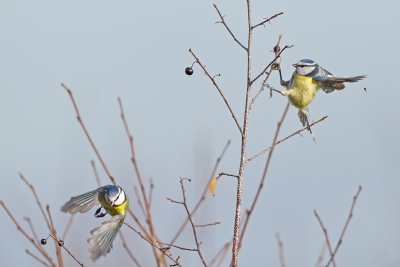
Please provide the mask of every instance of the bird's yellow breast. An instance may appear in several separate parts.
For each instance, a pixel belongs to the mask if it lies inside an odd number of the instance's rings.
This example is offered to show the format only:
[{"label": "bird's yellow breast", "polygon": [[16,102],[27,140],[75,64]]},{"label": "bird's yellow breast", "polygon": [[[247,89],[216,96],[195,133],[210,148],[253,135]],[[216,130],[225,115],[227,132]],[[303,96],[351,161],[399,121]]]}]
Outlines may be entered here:
[{"label": "bird's yellow breast", "polygon": [[107,213],[111,215],[112,216],[118,215],[122,215],[124,218],[127,210],[129,206],[129,199],[126,195],[126,201],[122,204],[118,206],[112,206],[107,203],[104,198],[101,201],[101,205],[103,206]]},{"label": "bird's yellow breast", "polygon": [[293,80],[292,85],[291,92],[288,96],[291,103],[296,107],[300,109],[306,108],[311,102],[315,96],[317,90],[321,88],[322,84],[321,82],[317,82],[312,79],[312,77],[305,76],[299,75],[295,72],[293,74]]}]

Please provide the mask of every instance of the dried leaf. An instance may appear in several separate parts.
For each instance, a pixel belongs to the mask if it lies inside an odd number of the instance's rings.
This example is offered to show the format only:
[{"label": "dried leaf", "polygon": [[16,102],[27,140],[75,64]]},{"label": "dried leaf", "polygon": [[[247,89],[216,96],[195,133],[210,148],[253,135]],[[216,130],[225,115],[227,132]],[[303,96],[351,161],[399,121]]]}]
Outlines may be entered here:
[{"label": "dried leaf", "polygon": [[210,188],[209,186],[210,193],[213,195],[211,196],[215,196],[214,189],[216,184],[218,180],[216,177],[215,180],[214,178],[210,184]]}]

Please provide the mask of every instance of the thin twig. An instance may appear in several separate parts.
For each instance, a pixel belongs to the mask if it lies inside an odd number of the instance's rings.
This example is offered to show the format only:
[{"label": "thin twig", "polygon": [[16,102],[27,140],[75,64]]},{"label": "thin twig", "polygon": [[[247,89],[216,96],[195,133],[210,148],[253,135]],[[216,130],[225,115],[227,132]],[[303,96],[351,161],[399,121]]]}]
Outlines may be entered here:
[{"label": "thin twig", "polygon": [[26,248],[25,252],[26,250],[26,253],[42,264],[48,267],[52,267],[51,266],[47,264],[47,263],[40,259],[35,255],[28,250]]},{"label": "thin twig", "polygon": [[61,85],[68,93],[70,97],[74,107],[77,117],[77,119],[81,125],[82,129],[84,130],[85,134],[89,141],[98,158],[102,165],[105,171],[114,185],[116,185],[115,179],[114,178],[109,171],[103,159],[100,154],[91,137],[83,121],[76,103],[72,92],[67,86],[62,83]]},{"label": "thin twig", "polygon": [[23,218],[28,222],[28,224],[31,229],[33,235],[37,243],[40,244],[40,242],[35,230],[31,221],[30,218],[26,217]]},{"label": "thin twig", "polygon": [[42,205],[37,194],[33,185],[29,183],[26,179],[22,174],[23,173],[19,173],[20,177],[28,186],[31,190],[34,195],[35,198],[40,210],[41,210],[43,216],[46,222],[48,229],[51,230],[50,224],[47,216],[46,215]]},{"label": "thin twig", "polygon": [[[176,265],[173,266],[178,266],[182,267],[182,265],[178,261],[180,257],[176,258],[178,259],[173,259],[171,255],[165,252],[165,249],[161,248],[160,248],[155,244],[144,236],[138,231],[132,227],[132,226],[127,223],[121,218],[120,221],[132,230],[138,234],[141,238],[145,240],[155,248],[161,252],[162,254],[166,256],[176,264]],[[170,266],[172,266],[171,264]]]},{"label": "thin twig", "polygon": [[63,241],[58,238],[56,238],[56,236],[51,233],[49,233],[49,236],[53,238],[55,241],[56,246],[61,247],[63,247],[66,252],[81,266],[84,267],[84,264],[79,261],[64,245]]},{"label": "thin twig", "polygon": [[152,204],[153,192],[154,188],[154,184],[152,179],[150,177],[149,181],[150,179],[149,184],[150,182],[149,197],[149,205],[151,209]]},{"label": "thin twig", "polygon": [[241,127],[236,117],[227,100],[213,77],[209,74],[205,67],[200,61],[191,49],[189,49],[189,51],[201,67],[217,89],[223,99],[229,110],[239,130],[241,135],[243,136],[243,132]]},{"label": "thin twig", "polygon": [[280,56],[283,52],[284,51],[288,48],[292,48],[293,46],[294,45],[288,46],[290,45],[286,45],[279,53],[266,67],[258,76],[251,81],[251,85],[252,84],[264,74],[267,70]]},{"label": "thin twig", "polygon": [[[249,220],[253,212],[256,205],[261,192],[264,187],[264,184],[267,172],[268,171],[274,148],[272,148],[269,153],[265,166],[264,170],[258,189],[251,206],[250,210],[248,211],[246,219],[244,220],[244,224],[243,229],[242,229],[239,243],[239,247],[241,247],[242,241],[246,232],[247,226],[249,222]],[[274,138],[272,143],[275,144],[279,135],[281,127],[287,114],[290,104],[291,103],[288,103],[284,111],[280,121],[278,123]]]},{"label": "thin twig", "polygon": [[[157,239],[152,218],[152,215],[149,202],[143,182],[139,169],[135,153],[134,145],[134,141],[133,137],[130,132],[125,116],[124,110],[123,108],[122,101],[119,97],[118,100],[120,107],[121,115],[120,115],[124,125],[129,140],[131,151],[131,160],[133,164],[141,189],[142,195],[146,209],[146,221],[149,226],[150,230],[151,238],[153,241]],[[153,248],[153,252],[157,262],[157,266],[161,267],[161,262],[165,259],[161,257],[160,256],[155,248],[154,250]]]},{"label": "thin twig", "polygon": [[[356,194],[353,199],[353,202],[351,207],[350,212],[344,227],[342,231],[341,235],[334,251],[332,257],[333,258],[336,254],[339,248],[342,243],[343,238],[348,226],[350,221],[353,216],[353,212],[356,202],[357,199],[362,189],[362,186],[359,186],[358,192]],[[329,266],[332,260],[330,259],[326,266],[327,267]]]},{"label": "thin twig", "polygon": [[[259,91],[256,95],[252,100],[250,104],[250,111],[254,103],[259,96],[264,90],[264,88],[266,85],[266,83],[269,78],[271,73],[272,73],[272,68],[267,74],[263,82]],[[282,35],[279,35],[278,40],[276,46],[277,47],[279,47],[282,37]],[[277,59],[279,52],[275,52],[275,56]]]},{"label": "thin twig", "polygon": [[[221,266],[224,259],[227,254],[228,250],[230,246],[228,246],[226,250],[224,250],[223,254],[222,254],[218,263],[216,267],[220,267]],[[231,243],[232,245],[232,242]]]},{"label": "thin twig", "polygon": [[[61,250],[58,244],[60,242],[55,242],[56,255],[58,260],[59,266],[59,267],[63,267],[64,265],[62,257]],[[57,236],[56,232],[56,228],[54,226],[50,210],[50,206],[48,205],[46,206],[47,214],[48,214],[51,227],[51,233],[55,236],[53,237]]]},{"label": "thin twig", "polygon": [[[284,138],[275,143],[271,146],[255,155],[245,161],[247,162],[245,163],[249,162],[275,147],[277,145],[287,140],[296,135],[301,133],[303,131],[308,130],[309,126],[308,126],[304,128],[299,130]],[[319,120],[310,124],[310,127],[326,119],[329,116],[324,116]]]},{"label": "thin twig", "polygon": [[53,267],[57,267],[57,266],[53,261],[46,251],[42,249],[40,245],[35,242],[34,238],[33,238],[27,234],[25,230],[21,227],[17,221],[8,209],[5,204],[1,199],[0,201],[0,205],[3,206],[4,209],[14,223],[18,230],[34,245],[37,249],[46,259],[51,265]]},{"label": "thin twig", "polygon": [[62,237],[62,240],[65,240],[67,234],[69,229],[70,229],[71,223],[72,225],[73,219],[75,214],[71,214],[70,218],[66,227],[64,233]]},{"label": "thin twig", "polygon": [[273,19],[283,14],[283,12],[281,12],[279,13],[274,15],[260,23],[257,24],[251,27],[251,29],[253,29],[260,26],[265,24],[265,23],[269,22]]},{"label": "thin twig", "polygon": [[98,172],[96,167],[95,162],[94,160],[91,160],[91,163],[95,176],[98,186],[101,187],[101,184]]},{"label": "thin twig", "polygon": [[318,220],[325,235],[326,241],[331,257],[332,262],[334,266],[335,267],[336,267],[336,263],[335,262],[334,257],[330,243],[328,234],[327,230],[324,225],[317,211],[318,210],[314,210],[314,213]]},{"label": "thin twig", "polygon": [[165,247],[162,249],[170,249],[168,247],[173,247],[181,250],[191,251],[196,252],[197,250],[196,248],[192,249],[188,248],[186,248],[172,244],[165,243],[158,240],[157,241],[157,242],[163,245],[169,246],[167,247]]},{"label": "thin twig", "polygon": [[224,15],[223,17],[219,10],[216,4],[213,4],[215,9],[217,10],[219,17],[220,15],[221,21],[216,23],[222,23],[226,28],[233,38],[241,47],[247,51],[248,49],[242,44],[240,42],[234,35],[227,25],[224,19]]},{"label": "thin twig", "polygon": [[123,246],[131,258],[135,263],[138,267],[142,267],[141,266],[136,258],[133,254],[128,246],[124,237],[123,233],[121,231],[119,232],[123,245]]},{"label": "thin twig", "polygon": [[281,267],[285,267],[286,266],[284,260],[283,243],[280,237],[279,233],[276,233],[276,237],[279,247],[279,257],[280,259]]},{"label": "thin twig", "polygon": [[205,227],[212,226],[220,224],[220,222],[213,222],[215,223],[211,223],[202,225],[195,225],[195,227]]},{"label": "thin twig", "polygon": [[185,209],[190,222],[192,226],[192,229],[196,245],[197,249],[197,252],[203,264],[203,265],[207,267],[207,265],[205,262],[200,249],[201,242],[198,242],[197,234],[196,231],[196,227],[194,224],[186,202],[186,195],[184,186],[183,181],[185,178],[180,177],[181,188],[183,197],[183,202],[176,201],[168,198],[167,199],[174,203],[183,205]]},{"label": "thin twig", "polygon": [[[214,167],[208,180],[201,196],[191,213],[192,217],[194,215],[200,206],[206,198],[207,193],[209,189],[209,185],[210,183],[214,178],[217,169],[230,144],[230,140],[229,139],[225,146],[220,155],[217,159]],[[173,244],[177,239],[182,232],[189,221],[187,217],[174,237],[170,243]]]}]

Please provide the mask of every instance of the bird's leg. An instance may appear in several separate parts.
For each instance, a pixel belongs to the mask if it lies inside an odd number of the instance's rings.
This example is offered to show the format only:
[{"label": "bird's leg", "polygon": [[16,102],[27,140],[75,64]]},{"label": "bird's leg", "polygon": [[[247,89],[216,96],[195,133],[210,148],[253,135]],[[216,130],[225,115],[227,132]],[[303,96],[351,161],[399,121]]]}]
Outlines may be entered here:
[{"label": "bird's leg", "polygon": [[100,212],[102,208],[103,207],[101,207],[97,209],[94,215],[96,218],[100,218],[105,216],[107,213],[100,213]]}]

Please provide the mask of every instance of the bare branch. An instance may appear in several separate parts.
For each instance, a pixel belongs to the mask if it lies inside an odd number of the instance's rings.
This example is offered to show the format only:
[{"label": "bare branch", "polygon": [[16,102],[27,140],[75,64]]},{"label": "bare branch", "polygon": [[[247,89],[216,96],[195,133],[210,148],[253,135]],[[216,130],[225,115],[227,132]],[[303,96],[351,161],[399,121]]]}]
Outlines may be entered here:
[{"label": "bare branch", "polygon": [[286,45],[279,53],[267,66],[258,76],[251,81],[251,85],[252,84],[258,79],[265,73],[266,73],[267,69],[274,63],[287,48],[291,48],[294,46],[292,45],[290,46]]},{"label": "bare branch", "polygon": [[[259,96],[264,90],[264,88],[266,85],[266,83],[269,78],[271,73],[272,73],[272,69],[268,72],[267,73],[266,78],[265,78],[259,91],[256,95],[252,100],[250,104],[250,111],[254,103]],[[279,37],[277,43],[275,47],[279,47],[281,39],[282,39],[282,35],[279,35]],[[279,51],[275,50],[275,57],[277,57],[279,52]]]},{"label": "bare branch", "polygon": [[172,266],[178,266],[182,267],[182,265],[178,261],[180,257],[176,258],[178,259],[173,259],[171,255],[165,252],[165,248],[160,248],[155,244],[144,236],[138,231],[132,227],[132,226],[127,223],[121,218],[120,221],[132,230],[138,234],[141,238],[145,240],[155,248],[159,250],[160,252],[166,256],[176,264],[174,265],[169,265]]},{"label": "bare branch", "polygon": [[[55,245],[56,243],[58,247],[63,247],[66,252],[81,266],[84,267],[84,264],[79,261],[64,245],[63,239],[62,241],[60,238],[56,238],[56,236],[51,233],[49,233],[49,236],[53,238],[55,241]],[[62,266],[61,264],[60,266]]]},{"label": "bare branch", "polygon": [[40,210],[41,210],[43,216],[46,222],[48,229],[51,230],[51,229],[50,225],[49,220],[44,211],[43,207],[35,190],[34,186],[30,184],[22,174],[23,173],[19,173],[20,177],[28,186],[31,190],[34,195],[35,198]]},{"label": "bare branch", "polygon": [[17,228],[36,248],[46,259],[51,265],[53,267],[57,267],[57,266],[50,257],[45,250],[43,250],[41,246],[35,242],[34,238],[30,237],[23,228],[22,228],[14,217],[8,209],[5,204],[1,199],[0,201],[0,205],[3,206],[4,209],[14,223]]},{"label": "bare branch", "polygon": [[317,261],[315,265],[315,267],[321,267],[327,245],[326,246],[326,242],[324,239],[323,245],[321,250]]},{"label": "bare branch", "polygon": [[73,96],[72,92],[67,86],[62,83],[61,85],[68,93],[70,97],[74,107],[77,117],[77,119],[85,133],[85,134],[89,141],[98,158],[102,165],[105,171],[114,185],[116,185],[115,179],[114,178],[109,171],[106,165],[97,148],[88,132],[80,114],[78,107]]},{"label": "bare branch", "polygon": [[240,42],[234,35],[227,25],[224,19],[224,15],[223,17],[219,10],[216,4],[213,4],[218,13],[219,17],[220,15],[221,21],[216,23],[222,23],[226,28],[233,38],[241,47],[247,51],[248,49],[242,44]]},{"label": "bare branch", "polygon": [[[273,144],[273,145],[266,149],[262,151],[250,158],[246,160],[246,163],[249,162],[254,159],[260,156],[266,152],[270,150],[276,146],[277,145],[296,135],[301,133],[303,131],[308,130],[308,126],[304,128],[295,132],[288,136]],[[324,117],[317,121],[311,124],[310,123],[310,127],[328,118],[328,116],[324,116]]]},{"label": "bare branch", "polygon": [[[231,141],[229,140],[222,151],[218,159],[217,159],[214,167],[208,181],[207,182],[202,194],[200,198],[195,207],[191,213],[192,217],[205,199],[208,191],[210,182],[214,179],[215,173],[218,167],[220,162],[225,154],[226,151],[229,146]],[[187,217],[184,222],[181,226],[177,233],[174,237],[170,243],[173,244],[177,239],[182,232],[189,220]]]},{"label": "bare branch", "polygon": [[260,26],[262,25],[266,26],[264,24],[271,21],[273,19],[281,15],[283,15],[283,12],[279,12],[281,13],[276,14],[260,23],[257,24],[251,27],[252,31],[255,28]]},{"label": "bare branch", "polygon": [[28,224],[31,229],[33,235],[37,243],[40,244],[40,242],[35,230],[31,221],[30,218],[26,217],[23,218],[28,222]]},{"label": "bare branch", "polygon": [[220,222],[215,222],[213,223],[201,225],[195,225],[195,227],[203,227],[212,226],[220,224]]},{"label": "bare branch", "polygon": [[217,89],[223,99],[229,110],[240,132],[243,137],[243,132],[241,126],[240,126],[236,117],[227,100],[219,87],[216,82],[214,78],[214,77],[211,76],[205,68],[205,67],[200,61],[191,49],[189,49],[189,51],[193,56],[197,62],[205,72],[205,73],[209,78]]},{"label": "bare branch", "polygon": [[220,262],[219,262],[218,266],[220,265],[232,243],[232,241],[229,241],[220,249],[216,255],[210,262],[208,265],[210,267],[214,264],[219,257],[221,258]]},{"label": "bare branch", "polygon": [[343,238],[348,226],[350,221],[353,216],[353,212],[356,202],[357,199],[362,189],[362,186],[359,186],[358,192],[356,194],[353,199],[353,202],[351,207],[350,212],[344,227],[342,231],[341,235],[334,251],[332,257],[329,261],[326,266],[327,267],[329,266],[332,260],[332,259],[336,254],[342,242]]},{"label": "bare branch", "polygon": [[334,257],[330,243],[329,238],[327,231],[327,230],[324,225],[317,211],[318,210],[314,210],[314,213],[318,220],[324,233],[326,238],[326,242],[330,253],[332,262],[334,266],[335,267],[336,267],[336,263],[335,262]]}]

